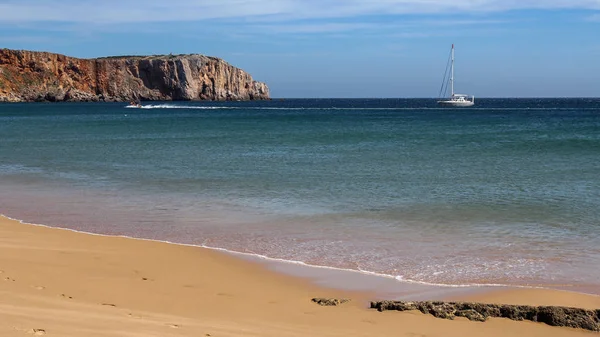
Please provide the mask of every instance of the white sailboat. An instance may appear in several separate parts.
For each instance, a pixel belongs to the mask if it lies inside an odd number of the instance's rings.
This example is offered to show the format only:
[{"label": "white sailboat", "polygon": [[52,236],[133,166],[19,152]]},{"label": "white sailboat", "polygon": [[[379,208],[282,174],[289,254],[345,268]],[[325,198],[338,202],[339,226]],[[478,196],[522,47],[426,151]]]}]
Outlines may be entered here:
[{"label": "white sailboat", "polygon": [[[454,93],[454,44],[452,44],[451,55],[451,65],[450,76],[449,80],[451,89],[451,95],[449,98],[438,101],[437,102],[440,106],[457,107],[469,107],[474,105],[474,96],[470,95],[458,94]],[[443,88],[445,83],[443,83],[441,88]]]}]

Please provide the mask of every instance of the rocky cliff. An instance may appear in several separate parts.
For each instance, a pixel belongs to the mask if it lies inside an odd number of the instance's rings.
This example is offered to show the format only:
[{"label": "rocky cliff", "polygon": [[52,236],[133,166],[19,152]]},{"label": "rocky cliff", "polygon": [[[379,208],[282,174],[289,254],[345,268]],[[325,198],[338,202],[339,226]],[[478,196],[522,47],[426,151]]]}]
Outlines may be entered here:
[{"label": "rocky cliff", "polygon": [[120,101],[143,100],[252,100],[269,99],[269,90],[265,83],[254,81],[248,73],[217,58],[200,55],[130,56],[89,59],[80,59],[52,53],[4,49],[0,49],[0,102],[45,101]]}]

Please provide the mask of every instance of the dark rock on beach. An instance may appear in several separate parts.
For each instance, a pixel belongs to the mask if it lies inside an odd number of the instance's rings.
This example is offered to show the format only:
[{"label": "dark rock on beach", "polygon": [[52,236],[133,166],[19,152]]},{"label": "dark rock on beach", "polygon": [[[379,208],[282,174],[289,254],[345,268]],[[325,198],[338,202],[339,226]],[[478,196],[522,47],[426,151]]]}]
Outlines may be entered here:
[{"label": "dark rock on beach", "polygon": [[451,302],[431,301],[415,302],[393,301],[379,301],[371,302],[371,307],[379,311],[392,310],[403,311],[418,310],[425,314],[430,314],[438,318],[451,319],[455,317],[465,317],[470,320],[475,321],[484,321],[491,317],[507,318],[513,320],[521,321],[525,320],[544,323],[553,326],[567,327],[584,329],[594,331],[600,331],[600,309],[596,310],[588,310],[576,308],[553,306],[537,306],[487,304],[466,302]]},{"label": "dark rock on beach", "polygon": [[350,301],[350,299],[345,299],[325,298],[313,298],[312,301],[313,302],[322,306],[337,306],[345,303]]}]

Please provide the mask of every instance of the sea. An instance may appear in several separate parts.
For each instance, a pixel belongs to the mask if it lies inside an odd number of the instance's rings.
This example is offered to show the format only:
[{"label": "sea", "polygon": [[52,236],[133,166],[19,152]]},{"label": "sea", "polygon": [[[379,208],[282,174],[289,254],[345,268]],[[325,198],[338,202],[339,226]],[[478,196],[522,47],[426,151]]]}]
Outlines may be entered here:
[{"label": "sea", "polygon": [[127,108],[125,103],[0,103],[0,214],[28,222],[100,234],[126,236],[220,249],[285,264],[342,270],[389,279],[399,286],[415,284],[443,287],[509,286],[555,288],[600,295],[600,98],[478,99],[474,108],[439,108],[434,99],[280,99],[246,102],[145,102],[143,108]]}]

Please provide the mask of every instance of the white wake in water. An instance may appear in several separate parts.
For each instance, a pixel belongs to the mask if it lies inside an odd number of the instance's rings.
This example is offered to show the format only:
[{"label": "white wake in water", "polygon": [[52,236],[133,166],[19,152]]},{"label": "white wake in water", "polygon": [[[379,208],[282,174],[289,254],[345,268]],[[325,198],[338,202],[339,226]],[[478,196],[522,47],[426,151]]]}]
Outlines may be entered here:
[{"label": "white wake in water", "polygon": [[[165,104],[149,104],[140,106],[130,105],[125,106],[125,108],[140,109],[186,109],[209,110],[215,110],[219,109],[230,110],[312,110],[348,110],[352,111],[359,110],[393,111],[418,110],[432,110],[447,111],[447,108],[433,107],[285,107],[249,106],[209,106],[187,105]],[[481,107],[477,107],[475,108],[469,108],[470,111],[494,111],[498,110],[503,111],[548,111],[546,110],[556,111],[571,110],[567,108],[543,108],[529,107],[507,108]],[[592,109],[580,108],[580,110],[594,110]]]},{"label": "white wake in water", "polygon": [[124,108],[128,108],[149,109],[238,109],[238,107],[214,106],[188,106],[184,105],[162,104],[155,105],[151,104],[148,104],[150,105],[145,105],[139,106],[129,105]]},{"label": "white wake in water", "polygon": [[153,109],[190,109],[213,110],[217,109],[240,110],[414,110],[427,109],[426,107],[414,108],[405,107],[379,108],[359,107],[361,108],[329,107],[279,107],[264,107],[252,106],[248,107],[244,106],[207,106],[185,105],[163,104],[153,105],[152,103],[151,104],[139,106],[129,105],[124,108]]}]

